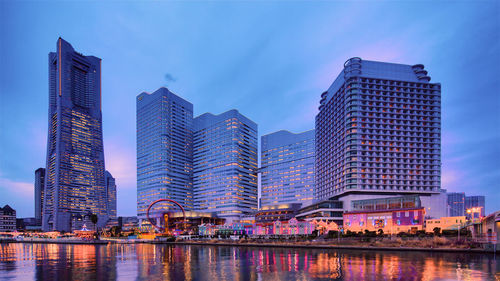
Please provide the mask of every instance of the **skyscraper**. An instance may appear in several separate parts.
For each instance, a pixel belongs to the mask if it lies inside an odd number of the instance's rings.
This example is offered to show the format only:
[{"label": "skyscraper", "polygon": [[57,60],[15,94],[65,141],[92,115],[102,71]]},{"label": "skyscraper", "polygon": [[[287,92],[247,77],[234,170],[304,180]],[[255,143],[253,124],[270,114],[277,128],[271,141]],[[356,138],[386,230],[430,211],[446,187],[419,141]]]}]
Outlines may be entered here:
[{"label": "skyscraper", "polygon": [[[485,196],[465,196],[465,215],[470,219],[474,215],[475,218],[480,217],[478,216],[484,217],[485,215]],[[467,210],[469,210],[473,208],[480,208],[480,212],[468,213],[467,214]]]},{"label": "skyscraper", "polygon": [[[137,96],[137,208],[138,216],[141,226],[146,218],[146,211],[149,205],[156,200],[164,198],[174,200],[180,204],[187,210],[191,210],[193,195],[192,187],[193,153],[192,147],[193,141],[193,105],[189,102],[172,93],[166,88],[161,88],[150,94],[144,92]],[[169,203],[162,203],[152,211],[152,216],[160,216],[162,210],[167,209],[178,208],[174,205]]]},{"label": "skyscraper", "polygon": [[109,171],[106,171],[105,174],[106,193],[107,197],[107,211],[109,218],[114,219],[118,218],[117,217],[117,207],[116,186],[116,181]]},{"label": "skyscraper", "polygon": [[310,130],[302,133],[296,134],[284,130],[265,135],[261,137],[261,201],[262,206],[279,204],[294,203],[301,203],[303,207],[312,204],[314,193],[315,134],[314,130]]},{"label": "skyscraper", "polygon": [[440,194],[440,110],[441,87],[439,83],[430,83],[430,78],[422,64],[409,65],[363,60],[359,58],[351,58],[344,63],[344,68],[328,90],[322,94],[318,113],[316,117],[316,181],[317,187],[316,198],[321,199],[333,198],[343,200],[345,208],[350,208],[352,200],[366,199],[407,194],[418,194],[425,198]]},{"label": "skyscraper", "polygon": [[219,217],[226,218],[227,223],[239,219],[240,215],[252,213],[257,210],[257,124],[244,116],[236,110],[231,110],[218,115],[206,113],[194,119],[194,143],[193,147],[194,165],[194,201],[197,209],[206,212],[216,212]]},{"label": "skyscraper", "polygon": [[35,200],[35,218],[37,225],[41,225],[42,220],[43,200],[44,195],[45,173],[45,168],[38,168],[35,172],[34,196]]},{"label": "skyscraper", "polygon": [[42,227],[44,231],[55,230],[70,232],[72,217],[84,215],[91,213],[97,214],[99,218],[98,225],[103,227],[107,220],[106,207],[106,192],[104,178],[105,165],[104,160],[102,132],[101,95],[101,59],[93,56],[85,56],[75,51],[69,43],[60,38],[57,42],[57,52],[49,53],[49,96],[48,133],[45,187],[43,206],[43,218]]},{"label": "skyscraper", "polygon": [[449,193],[447,193],[448,209],[449,216],[465,216],[465,193],[453,192]]}]

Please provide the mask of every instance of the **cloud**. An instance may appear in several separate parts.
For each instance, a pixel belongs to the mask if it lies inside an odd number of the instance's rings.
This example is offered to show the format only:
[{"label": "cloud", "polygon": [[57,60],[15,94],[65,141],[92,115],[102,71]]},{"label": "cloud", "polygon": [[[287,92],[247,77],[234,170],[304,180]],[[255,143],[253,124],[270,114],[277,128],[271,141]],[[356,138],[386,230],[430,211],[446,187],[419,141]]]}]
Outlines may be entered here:
[{"label": "cloud", "polygon": [[170,82],[176,82],[177,80],[172,74],[168,73],[167,72],[164,76],[164,78],[166,82],[167,86]]},{"label": "cloud", "polygon": [[17,211],[17,217],[33,216],[34,212],[34,183],[28,182],[17,181],[2,177],[0,180],[0,207],[8,204]]}]

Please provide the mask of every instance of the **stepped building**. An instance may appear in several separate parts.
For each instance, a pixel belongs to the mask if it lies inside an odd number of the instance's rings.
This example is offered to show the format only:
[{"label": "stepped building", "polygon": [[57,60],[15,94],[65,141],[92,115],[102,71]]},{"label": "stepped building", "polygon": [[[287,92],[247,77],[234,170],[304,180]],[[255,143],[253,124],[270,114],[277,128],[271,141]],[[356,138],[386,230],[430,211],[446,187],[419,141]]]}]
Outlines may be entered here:
[{"label": "stepped building", "polygon": [[101,91],[101,59],[94,56],[86,56],[76,52],[69,43],[60,38],[57,42],[57,51],[49,54],[49,103],[47,152],[43,201],[42,230],[47,231],[72,231],[71,223],[75,217],[85,216],[91,213],[99,215],[98,226],[103,227],[108,219],[106,199],[105,169],[102,132]]}]

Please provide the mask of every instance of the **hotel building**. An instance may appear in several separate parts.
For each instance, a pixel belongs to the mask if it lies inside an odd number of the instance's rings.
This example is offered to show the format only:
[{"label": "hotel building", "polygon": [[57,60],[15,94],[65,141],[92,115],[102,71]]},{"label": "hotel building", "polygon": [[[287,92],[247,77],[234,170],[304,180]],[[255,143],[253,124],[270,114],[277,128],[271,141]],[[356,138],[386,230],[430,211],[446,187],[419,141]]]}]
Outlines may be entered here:
[{"label": "hotel building", "polygon": [[[187,210],[191,210],[193,205],[193,187],[192,183],[193,163],[193,105],[170,91],[163,87],[150,94],[144,92],[137,96],[136,102],[137,110],[137,213],[141,227],[146,218],[146,211],[149,205],[156,200],[165,198],[173,200],[180,204]],[[163,202],[156,205],[151,214],[159,219],[165,210],[178,210],[175,205],[167,202]]]},{"label": "hotel building", "polygon": [[193,183],[194,189],[194,204],[196,209],[203,212],[215,212],[218,217],[225,218],[229,223],[239,219],[243,215],[250,214],[257,210],[257,124],[241,114],[236,110],[231,110],[218,115],[206,113],[194,119],[194,142],[193,147],[194,169]]},{"label": "hotel building", "polygon": [[315,133],[311,130],[297,134],[282,130],[277,132],[265,135],[261,137],[261,207],[282,204],[301,203],[303,207],[309,205],[313,202],[314,190]]},{"label": "hotel building", "polygon": [[106,203],[105,169],[102,134],[101,91],[101,59],[93,56],[85,56],[75,51],[69,43],[60,38],[57,42],[57,52],[49,53],[49,104],[47,153],[43,203],[42,230],[47,231],[72,231],[71,222],[75,216],[85,215],[89,213],[97,214],[99,218],[98,227],[104,226],[108,218]]},{"label": "hotel building", "polygon": [[[318,113],[316,117],[316,198],[321,200],[328,199],[342,200],[347,211],[351,209],[351,201],[409,194],[420,195],[424,206],[438,206],[437,201],[442,201],[440,185],[440,159],[441,87],[439,83],[431,83],[427,72],[421,64],[409,65],[363,60],[359,58],[351,58],[345,62],[343,70],[327,91],[322,94]],[[435,210],[434,207],[431,211],[435,217],[445,216],[444,209]]]}]

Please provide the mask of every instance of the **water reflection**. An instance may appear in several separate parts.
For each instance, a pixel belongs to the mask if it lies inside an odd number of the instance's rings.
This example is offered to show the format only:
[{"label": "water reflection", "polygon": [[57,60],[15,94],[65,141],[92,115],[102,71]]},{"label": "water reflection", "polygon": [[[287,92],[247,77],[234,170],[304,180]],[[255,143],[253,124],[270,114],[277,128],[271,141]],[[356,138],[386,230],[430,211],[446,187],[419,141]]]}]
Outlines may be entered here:
[{"label": "water reflection", "polygon": [[343,250],[339,251],[307,249],[267,248],[192,246],[173,246],[144,244],[130,245],[76,245],[11,243],[0,245],[0,279],[71,280],[216,280],[220,281],[229,280],[492,280],[499,279],[500,263],[492,255],[414,252],[384,252]]}]

